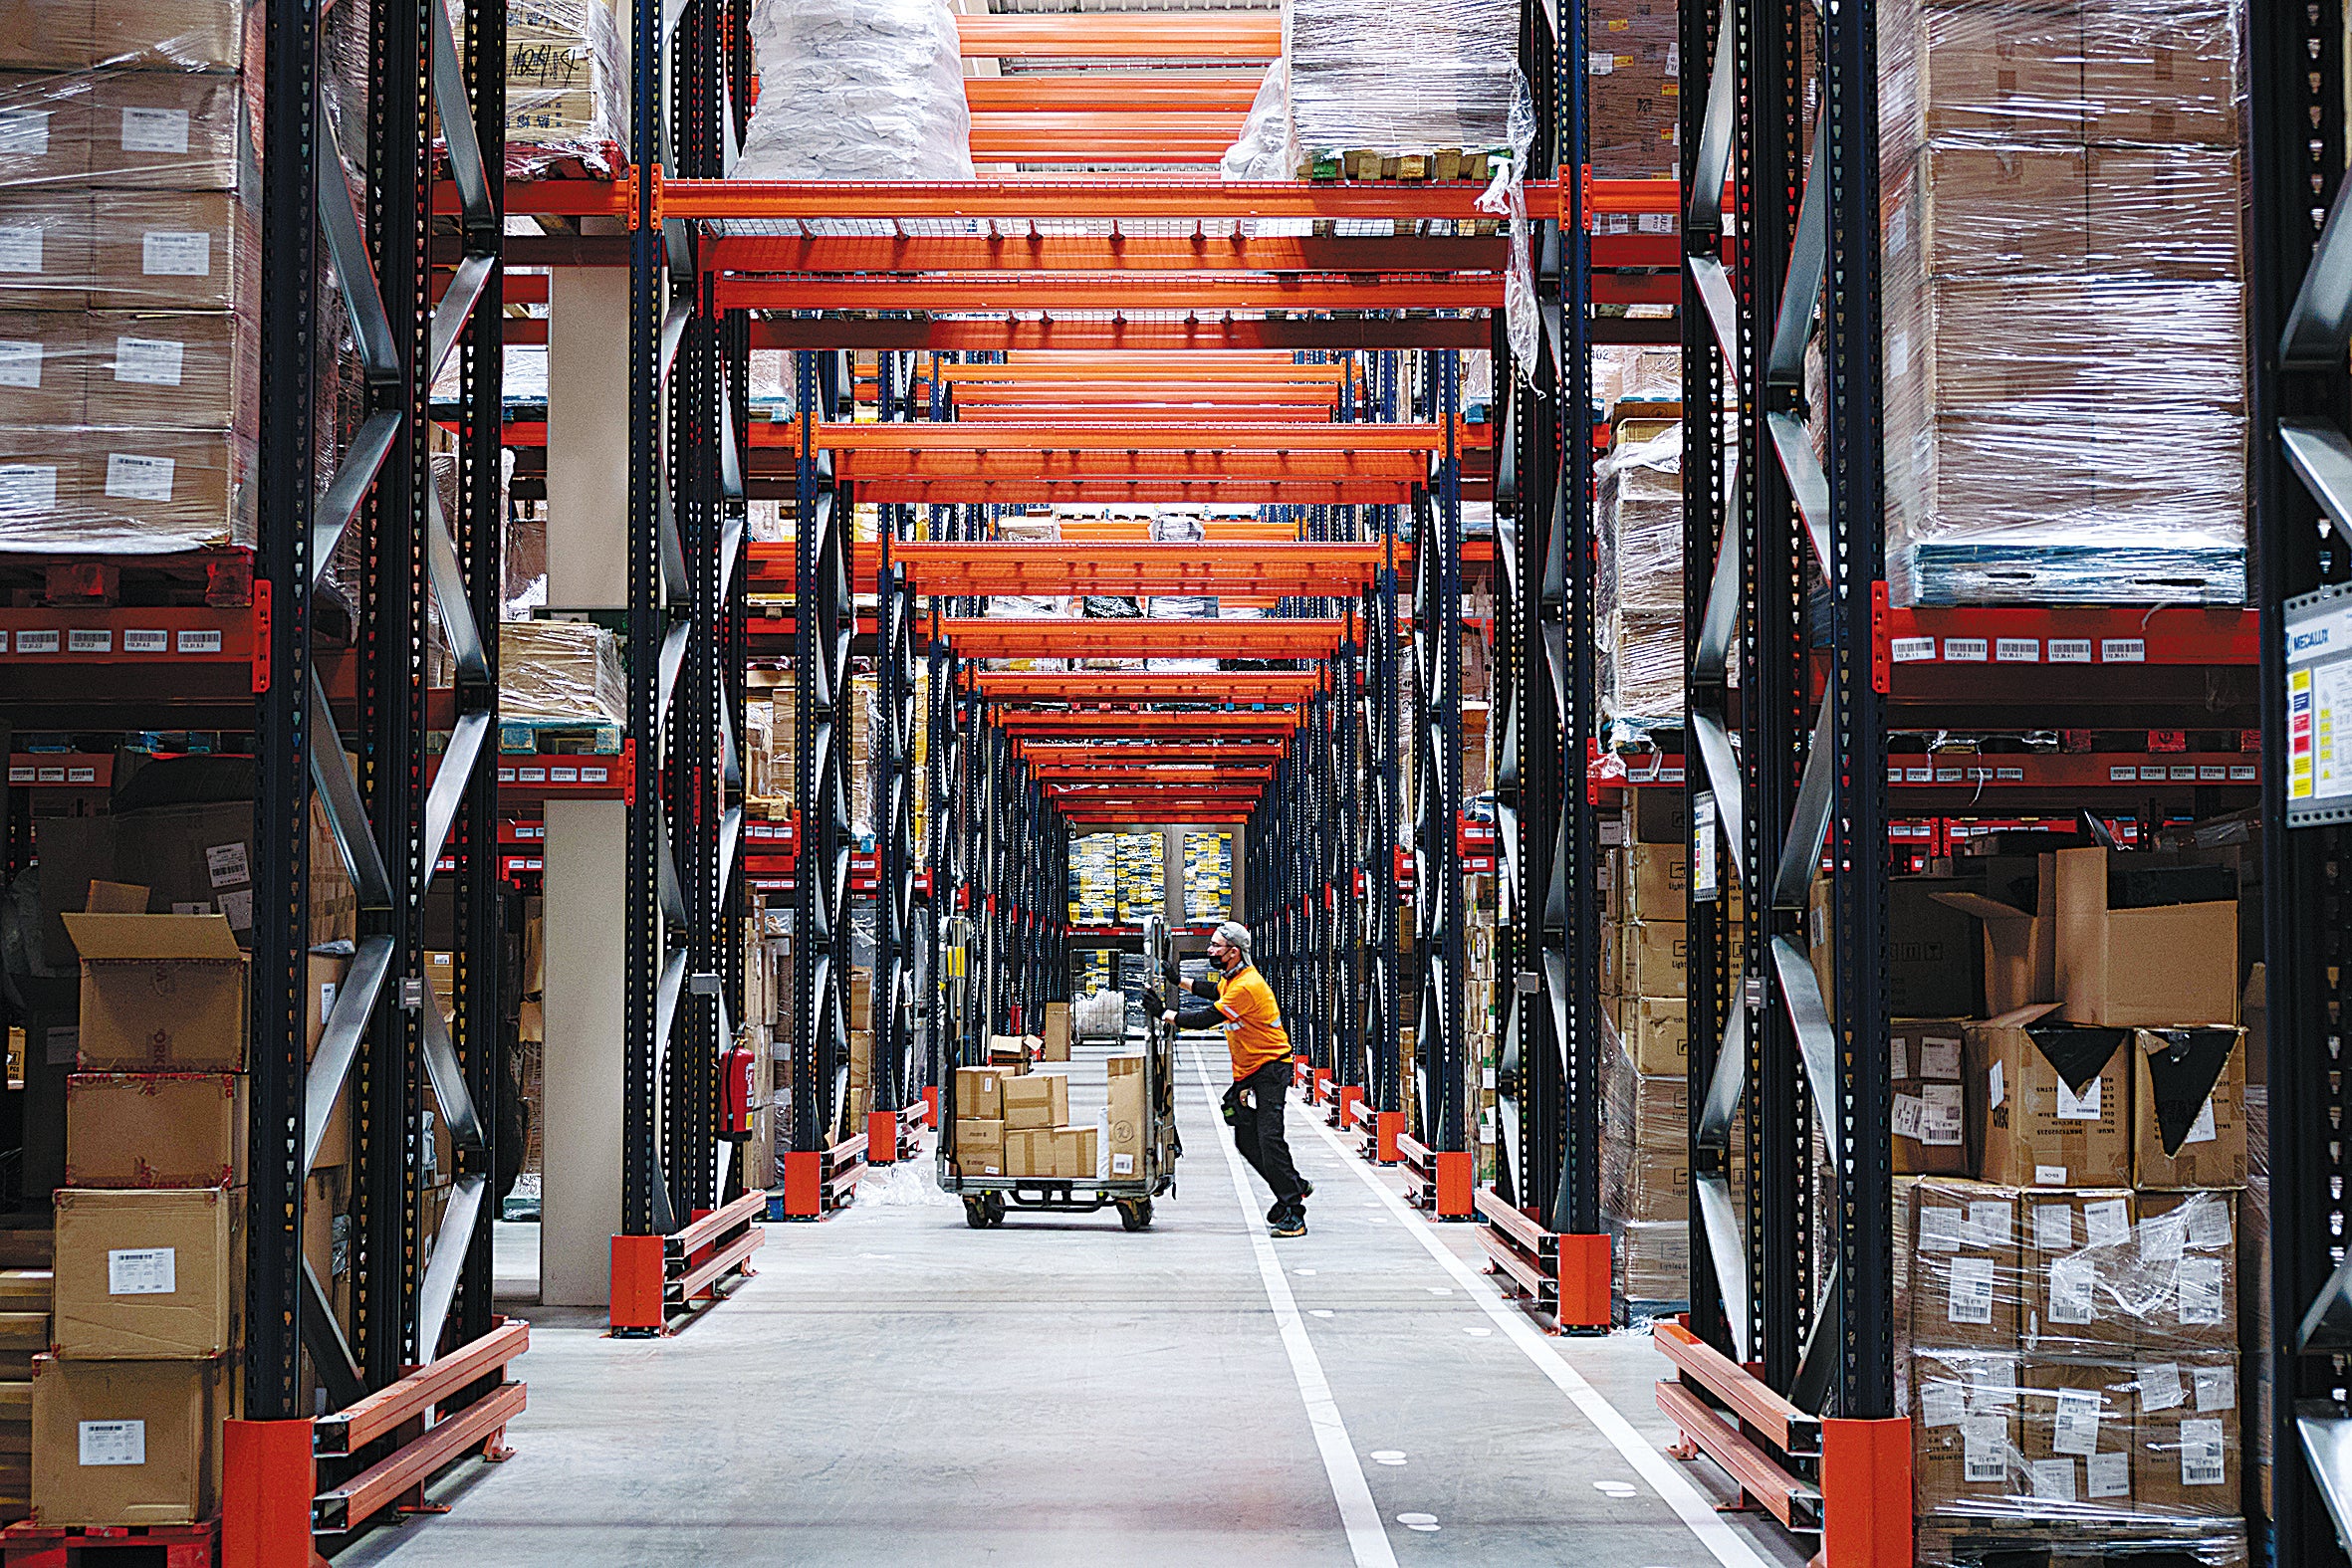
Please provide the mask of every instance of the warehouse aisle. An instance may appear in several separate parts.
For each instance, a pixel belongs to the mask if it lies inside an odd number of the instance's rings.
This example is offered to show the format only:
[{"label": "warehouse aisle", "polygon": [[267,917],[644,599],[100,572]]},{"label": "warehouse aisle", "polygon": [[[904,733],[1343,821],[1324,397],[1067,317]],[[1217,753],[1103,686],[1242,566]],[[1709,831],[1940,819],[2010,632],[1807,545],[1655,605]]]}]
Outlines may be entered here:
[{"label": "warehouse aisle", "polygon": [[[1706,1475],[1664,1460],[1647,1387],[1661,1363],[1642,1338],[1548,1341],[1495,1299],[1466,1257],[1470,1236],[1426,1227],[1311,1124],[1294,1131],[1300,1167],[1317,1186],[1311,1235],[1275,1247],[1254,1190],[1246,1214],[1206,1087],[1224,1052],[1184,1049],[1182,1183],[1148,1233],[1128,1235],[1112,1215],[968,1231],[959,1204],[930,1188],[928,1162],[833,1223],[771,1230],[759,1279],[679,1337],[660,1343],[605,1341],[591,1322],[536,1313],[529,1414],[513,1431],[514,1461],[461,1471],[462,1510],[366,1538],[338,1562],[423,1568],[776,1564],[1291,1565],[1568,1563],[1588,1568],[1784,1565],[1799,1559],[1681,1481]],[[1614,1400],[1623,1451],[1592,1420],[1617,1421],[1594,1389]]]}]

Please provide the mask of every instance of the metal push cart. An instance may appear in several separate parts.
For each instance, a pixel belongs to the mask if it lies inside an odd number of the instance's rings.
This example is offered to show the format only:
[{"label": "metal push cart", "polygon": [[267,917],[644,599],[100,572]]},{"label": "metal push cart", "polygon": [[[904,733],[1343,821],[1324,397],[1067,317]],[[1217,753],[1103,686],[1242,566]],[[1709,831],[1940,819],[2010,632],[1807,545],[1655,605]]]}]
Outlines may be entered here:
[{"label": "metal push cart", "polygon": [[[1001,1225],[1012,1210],[1082,1214],[1116,1206],[1124,1229],[1134,1232],[1150,1227],[1154,1199],[1174,1191],[1176,1165],[1182,1151],[1174,1114],[1175,1028],[1155,1016],[1146,1023],[1144,1054],[1146,1126],[1140,1170],[1128,1178],[1091,1177],[966,1176],[956,1171],[954,1072],[942,1074],[943,1103],[937,1153],[940,1189],[963,1198],[967,1223],[974,1230]],[[1174,949],[1167,928],[1156,917],[1146,921],[1144,939],[1156,969],[1165,965]]]}]

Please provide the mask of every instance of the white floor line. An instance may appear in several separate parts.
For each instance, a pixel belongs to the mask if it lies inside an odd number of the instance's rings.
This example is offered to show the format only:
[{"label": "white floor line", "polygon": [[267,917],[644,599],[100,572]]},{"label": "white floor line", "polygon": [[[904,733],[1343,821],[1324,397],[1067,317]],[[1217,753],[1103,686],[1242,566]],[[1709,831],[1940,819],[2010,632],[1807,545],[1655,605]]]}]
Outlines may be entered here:
[{"label": "white floor line", "polygon": [[1618,1451],[1724,1568],[1770,1568],[1769,1564],[1719,1515],[1715,1506],[1656,1446],[1639,1434],[1612,1404],[1570,1367],[1521,1307],[1501,1296],[1491,1281],[1457,1256],[1434,1232],[1434,1229],[1370,1166],[1348,1149],[1318,1117],[1308,1121],[1336,1157],[1355,1172],[1434,1258]]},{"label": "white floor line", "polygon": [[[1356,1564],[1361,1568],[1397,1568],[1397,1562],[1356,1452],[1306,1331],[1276,1250],[1260,1213],[1246,1167],[1230,1137],[1219,1131],[1212,1134],[1223,1152],[1247,1230],[1251,1233],[1262,1278]],[[1203,1052],[1188,1052],[1213,1108],[1223,1090],[1211,1079]]]}]

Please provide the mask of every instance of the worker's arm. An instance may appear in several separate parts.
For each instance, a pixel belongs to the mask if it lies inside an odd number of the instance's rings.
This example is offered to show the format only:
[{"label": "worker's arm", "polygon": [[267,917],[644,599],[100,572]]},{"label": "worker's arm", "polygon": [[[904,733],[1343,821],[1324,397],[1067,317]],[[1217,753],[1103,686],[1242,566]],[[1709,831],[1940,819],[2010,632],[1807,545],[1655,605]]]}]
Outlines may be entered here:
[{"label": "worker's arm", "polygon": [[1190,982],[1183,980],[1177,961],[1171,957],[1164,966],[1163,976],[1171,993],[1188,993],[1211,1002],[1217,1002],[1221,993],[1216,979],[1212,974]]},{"label": "worker's arm", "polygon": [[1205,976],[1189,983],[1187,988],[1194,996],[1214,1003],[1219,1001],[1222,993],[1218,981],[1212,976]]},{"label": "worker's arm", "polygon": [[1226,1018],[1215,1007],[1171,1008],[1156,991],[1146,990],[1144,997],[1147,1011],[1158,1019],[1172,1019],[1180,1029],[1207,1029],[1221,1027]]}]

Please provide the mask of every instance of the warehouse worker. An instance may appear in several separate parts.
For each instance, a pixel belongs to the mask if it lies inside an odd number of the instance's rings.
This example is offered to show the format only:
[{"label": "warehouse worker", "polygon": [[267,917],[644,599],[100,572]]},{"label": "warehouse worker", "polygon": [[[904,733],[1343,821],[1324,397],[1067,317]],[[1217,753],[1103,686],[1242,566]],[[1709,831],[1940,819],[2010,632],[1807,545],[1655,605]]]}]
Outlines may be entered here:
[{"label": "warehouse worker", "polygon": [[1304,1203],[1313,1188],[1298,1175],[1288,1147],[1283,1110],[1292,1075],[1292,1045],[1270,985],[1250,963],[1251,933],[1238,922],[1225,922],[1216,929],[1207,951],[1212,974],[1186,987],[1172,961],[1165,977],[1171,986],[1212,1002],[1214,1007],[1178,1008],[1164,1005],[1156,992],[1146,991],[1146,1008],[1183,1029],[1222,1028],[1227,1035],[1234,1077],[1225,1102],[1239,1152],[1271,1189],[1276,1200],[1267,1217],[1274,1236],[1295,1236],[1305,1234]]}]

